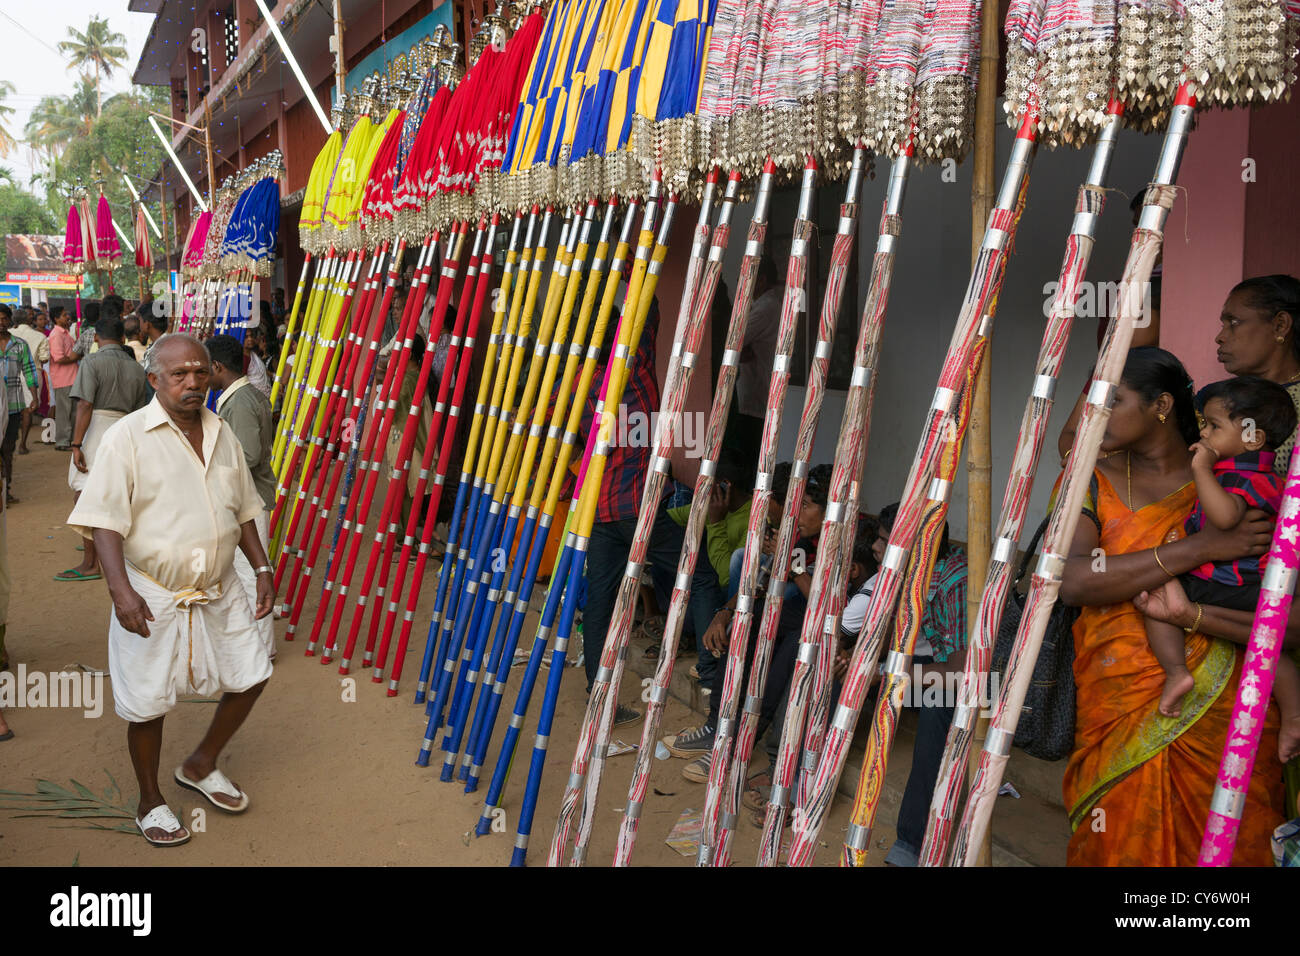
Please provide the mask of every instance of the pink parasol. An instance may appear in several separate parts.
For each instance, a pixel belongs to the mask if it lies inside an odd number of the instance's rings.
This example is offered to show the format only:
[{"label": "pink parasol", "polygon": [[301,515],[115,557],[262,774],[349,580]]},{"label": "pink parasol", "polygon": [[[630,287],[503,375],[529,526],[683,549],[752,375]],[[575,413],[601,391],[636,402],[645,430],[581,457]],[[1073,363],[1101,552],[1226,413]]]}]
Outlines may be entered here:
[{"label": "pink parasol", "polygon": [[95,242],[96,254],[94,264],[97,269],[111,270],[121,263],[121,250],[114,226],[111,211],[107,200],[101,191],[98,201],[95,222]]},{"label": "pink parasol", "polygon": [[135,263],[138,268],[150,273],[154,267],[154,257],[150,247],[148,229],[144,214],[144,209],[143,205],[137,205],[136,209],[134,230],[135,236]]}]

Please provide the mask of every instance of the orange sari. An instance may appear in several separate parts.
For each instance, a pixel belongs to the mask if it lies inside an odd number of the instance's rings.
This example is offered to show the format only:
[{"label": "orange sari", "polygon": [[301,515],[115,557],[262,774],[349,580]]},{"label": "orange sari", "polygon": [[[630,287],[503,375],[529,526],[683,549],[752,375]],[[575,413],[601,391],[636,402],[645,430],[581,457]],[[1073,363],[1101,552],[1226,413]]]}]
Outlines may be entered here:
[{"label": "orange sari", "polygon": [[[1074,627],[1077,713],[1074,750],[1066,769],[1063,789],[1073,833],[1066,853],[1069,866],[1190,866],[1196,863],[1239,679],[1242,650],[1228,642],[1194,633],[1187,641],[1188,663],[1196,684],[1184,699],[1181,718],[1164,718],[1156,710],[1165,675],[1148,647],[1142,615],[1129,600],[1115,605],[1085,607]],[[1197,497],[1192,482],[1162,500],[1131,513],[1099,469],[1096,512],[1101,523],[1100,548],[1112,555],[1144,550],[1183,536],[1183,523]],[[1272,865],[1269,836],[1284,819],[1281,767],[1277,759],[1278,712],[1275,703],[1269,708],[1233,858],[1234,865]]]}]

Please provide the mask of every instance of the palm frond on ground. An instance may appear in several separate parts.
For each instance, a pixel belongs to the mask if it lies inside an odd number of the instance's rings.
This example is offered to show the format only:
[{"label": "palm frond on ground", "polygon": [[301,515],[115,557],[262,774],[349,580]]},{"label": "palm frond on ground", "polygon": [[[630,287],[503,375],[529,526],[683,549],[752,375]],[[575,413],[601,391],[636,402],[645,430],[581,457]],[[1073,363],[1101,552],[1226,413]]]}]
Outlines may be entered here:
[{"label": "palm frond on ground", "polygon": [[[136,800],[127,801],[112,774],[105,770],[109,785],[100,796],[76,780],[70,780],[71,789],[47,780],[38,780],[35,792],[0,790],[0,809],[11,811],[15,818],[45,818],[83,820],[75,828],[103,830],[135,834],[138,830],[135,821]],[[115,824],[100,823],[96,820],[117,820]]]}]

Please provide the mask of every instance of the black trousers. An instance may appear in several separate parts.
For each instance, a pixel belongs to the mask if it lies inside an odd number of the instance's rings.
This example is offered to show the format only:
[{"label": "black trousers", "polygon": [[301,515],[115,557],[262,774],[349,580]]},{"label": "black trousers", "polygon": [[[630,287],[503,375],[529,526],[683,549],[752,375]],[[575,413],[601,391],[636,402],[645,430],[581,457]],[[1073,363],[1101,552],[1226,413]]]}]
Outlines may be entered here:
[{"label": "black trousers", "polygon": [[[586,603],[583,614],[583,643],[588,692],[594,682],[618,591],[625,572],[636,524],[635,517],[616,521],[594,523],[589,543],[585,567],[586,587]],[[685,531],[668,516],[666,496],[659,507],[651,533],[647,554],[657,599],[665,606],[672,589]]]},{"label": "black trousers", "polygon": [[0,473],[12,488],[13,460],[15,449],[21,429],[21,422],[22,412],[9,413],[8,421],[3,440],[0,444]]}]

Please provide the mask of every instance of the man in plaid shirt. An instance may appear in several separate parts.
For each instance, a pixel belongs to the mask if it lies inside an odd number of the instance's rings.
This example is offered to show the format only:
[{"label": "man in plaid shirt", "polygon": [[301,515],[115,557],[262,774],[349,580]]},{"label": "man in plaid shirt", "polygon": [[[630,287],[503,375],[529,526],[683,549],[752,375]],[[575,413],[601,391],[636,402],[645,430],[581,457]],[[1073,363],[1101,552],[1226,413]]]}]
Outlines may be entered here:
[{"label": "man in plaid shirt", "polygon": [[[640,341],[632,357],[621,408],[608,409],[624,427],[615,427],[586,558],[586,602],[583,618],[583,646],[588,692],[594,683],[615,600],[625,572],[652,453],[653,429],[635,427],[642,414],[646,420],[660,408],[660,387],[656,370],[656,340],[659,327],[659,306],[654,299]],[[667,496],[660,501],[647,552],[656,591],[662,602],[670,595],[685,531],[667,515]],[[639,712],[619,704],[614,723],[619,724],[639,719]],[[594,388],[585,412],[582,435],[588,434],[594,416],[596,397]]]},{"label": "man in plaid shirt", "polygon": [[[3,370],[7,406],[8,422],[0,448],[0,470],[7,490],[12,487],[14,450],[21,430],[23,410],[34,411],[39,401],[39,389],[35,361],[26,343],[16,335],[11,334],[12,312],[8,306],[0,304],[0,366]],[[17,499],[9,492],[7,503],[18,503]],[[28,392],[24,396],[24,385]]]},{"label": "man in plaid shirt", "polygon": [[[956,702],[948,696],[948,688],[954,686],[949,676],[964,672],[967,643],[967,562],[964,550],[949,543],[948,526],[945,522],[928,591],[927,600],[913,654],[913,673],[923,675],[912,687],[913,701],[920,703],[911,767],[900,806],[896,827],[897,838],[884,860],[889,866],[918,866],[929,810]],[[873,553],[877,561],[882,561],[899,505],[895,503],[882,509]],[[874,576],[864,589],[868,595],[875,585]],[[935,688],[942,688],[936,700]],[[859,613],[866,613],[864,603]],[[860,619],[853,622],[860,628]]]}]

